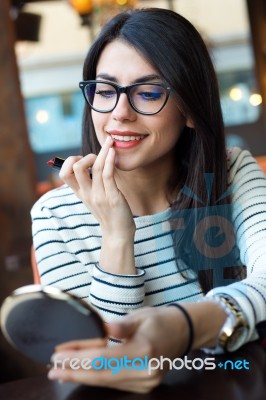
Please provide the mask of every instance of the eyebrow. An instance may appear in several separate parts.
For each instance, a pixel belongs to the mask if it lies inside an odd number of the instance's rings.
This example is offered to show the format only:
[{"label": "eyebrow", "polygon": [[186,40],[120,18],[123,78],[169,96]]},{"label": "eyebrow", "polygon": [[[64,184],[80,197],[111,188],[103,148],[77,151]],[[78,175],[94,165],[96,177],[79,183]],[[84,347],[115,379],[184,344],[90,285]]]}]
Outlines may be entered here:
[{"label": "eyebrow", "polygon": [[[161,77],[157,74],[150,74],[148,75],[147,75],[139,77],[130,83],[133,83],[131,84],[138,83],[154,81],[156,80],[156,81],[160,80],[161,82]],[[118,83],[118,82],[117,78],[106,73],[101,73],[96,76],[96,79],[102,79],[107,80],[111,82],[115,82]]]}]

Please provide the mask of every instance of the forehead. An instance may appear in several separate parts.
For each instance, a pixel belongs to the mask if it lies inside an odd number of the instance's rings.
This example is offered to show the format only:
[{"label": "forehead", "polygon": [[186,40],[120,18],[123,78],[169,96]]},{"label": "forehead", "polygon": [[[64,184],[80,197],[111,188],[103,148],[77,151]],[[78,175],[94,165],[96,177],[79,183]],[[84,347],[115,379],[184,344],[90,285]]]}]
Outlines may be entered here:
[{"label": "forehead", "polygon": [[158,74],[155,68],[147,61],[143,55],[132,46],[124,41],[120,40],[114,40],[114,41],[106,45],[101,54],[98,61],[96,69],[96,78],[100,75],[108,75],[115,78],[114,80],[122,83],[124,80],[128,82],[135,81],[139,77],[143,75]]}]

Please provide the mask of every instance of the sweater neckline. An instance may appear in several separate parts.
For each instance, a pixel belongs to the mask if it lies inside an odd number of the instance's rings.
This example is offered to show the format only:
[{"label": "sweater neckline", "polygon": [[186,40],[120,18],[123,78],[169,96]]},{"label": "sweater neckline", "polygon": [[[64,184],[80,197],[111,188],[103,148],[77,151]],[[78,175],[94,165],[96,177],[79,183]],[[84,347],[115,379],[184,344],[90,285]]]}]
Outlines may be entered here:
[{"label": "sweater neckline", "polygon": [[152,214],[148,214],[140,216],[136,215],[133,215],[134,220],[138,221],[145,220],[162,220],[168,217],[171,213],[171,207],[169,206],[164,210],[157,213]]}]

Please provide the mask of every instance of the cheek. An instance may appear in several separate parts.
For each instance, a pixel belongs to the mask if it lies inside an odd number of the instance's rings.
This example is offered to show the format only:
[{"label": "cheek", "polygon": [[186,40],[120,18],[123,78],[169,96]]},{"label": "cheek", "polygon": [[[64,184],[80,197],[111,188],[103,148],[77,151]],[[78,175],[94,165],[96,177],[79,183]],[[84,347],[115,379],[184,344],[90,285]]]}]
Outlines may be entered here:
[{"label": "cheek", "polygon": [[181,132],[184,128],[186,124],[186,119],[184,115],[180,110],[177,103],[174,99],[170,98],[170,99],[166,106],[165,111],[165,119],[167,122],[168,126],[176,127],[175,128],[176,132]]},{"label": "cheek", "polygon": [[186,124],[185,118],[179,112],[176,116],[176,110],[175,110],[171,113],[167,113],[165,116],[164,121],[159,125],[158,123],[157,128],[159,128],[161,139],[162,140],[164,141],[166,146],[170,146],[171,144],[175,145],[179,138]]},{"label": "cheek", "polygon": [[185,126],[185,123],[181,123],[178,120],[169,118],[169,123],[163,127],[162,128],[160,134],[160,146],[162,150],[167,151],[168,151],[174,148],[179,140],[181,134]]},{"label": "cheek", "polygon": [[102,145],[105,139],[105,134],[104,127],[106,124],[106,118],[105,114],[98,113],[92,110],[91,114],[92,120],[97,138],[100,144]]}]

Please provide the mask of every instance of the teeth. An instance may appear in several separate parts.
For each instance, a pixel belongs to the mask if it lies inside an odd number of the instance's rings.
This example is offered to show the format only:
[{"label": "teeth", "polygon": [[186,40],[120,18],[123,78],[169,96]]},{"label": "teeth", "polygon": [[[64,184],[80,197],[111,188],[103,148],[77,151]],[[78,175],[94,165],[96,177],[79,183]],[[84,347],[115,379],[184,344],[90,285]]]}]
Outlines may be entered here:
[{"label": "teeth", "polygon": [[113,139],[121,141],[127,141],[140,140],[144,138],[145,136],[146,135],[136,136],[123,136],[115,135],[111,135]]}]

